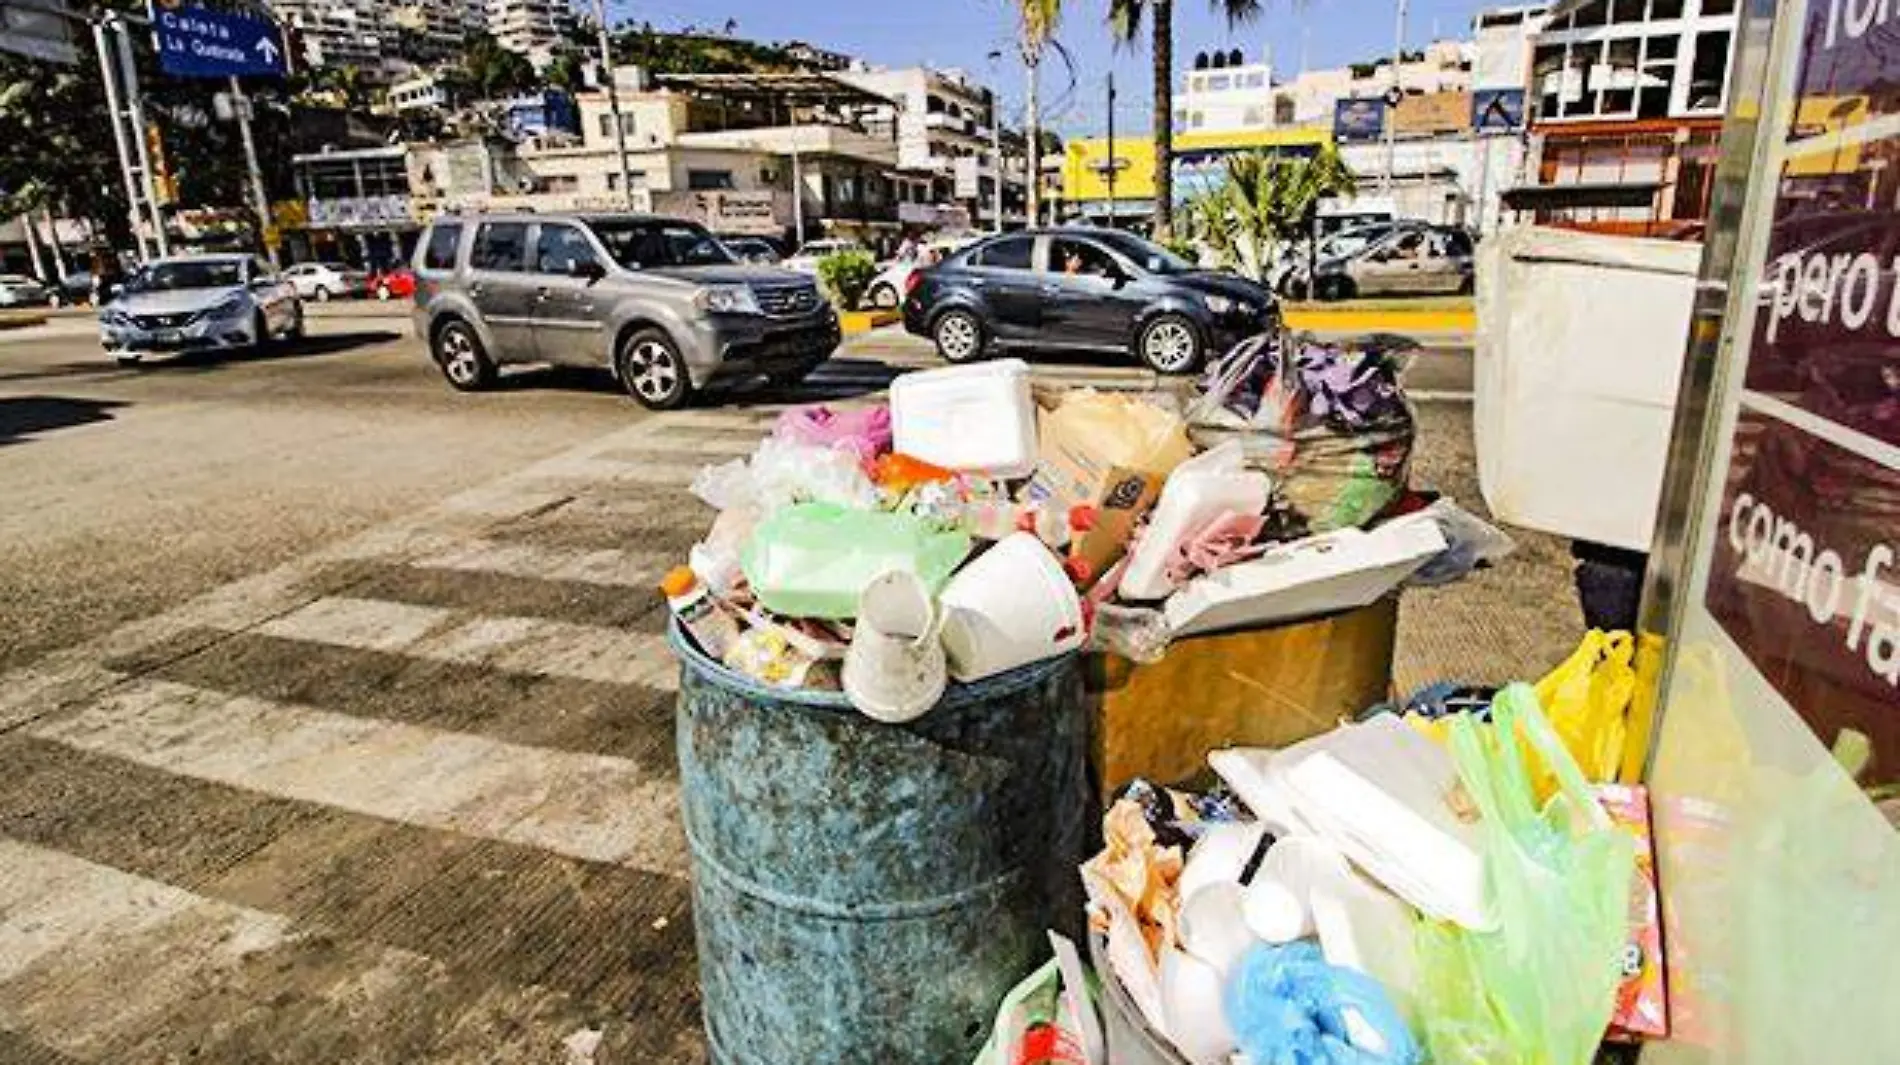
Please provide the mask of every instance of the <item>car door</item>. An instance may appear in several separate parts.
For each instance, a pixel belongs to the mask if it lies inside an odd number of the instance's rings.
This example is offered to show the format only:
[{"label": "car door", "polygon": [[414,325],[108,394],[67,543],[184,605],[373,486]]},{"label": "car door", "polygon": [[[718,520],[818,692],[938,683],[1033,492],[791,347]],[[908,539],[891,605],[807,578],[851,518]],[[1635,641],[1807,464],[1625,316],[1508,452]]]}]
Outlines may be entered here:
[{"label": "car door", "polygon": [[1051,346],[1123,350],[1128,346],[1143,302],[1133,270],[1101,245],[1080,236],[1050,236],[1041,278],[1044,298],[1041,340]]},{"label": "car door", "polygon": [[490,356],[498,362],[532,362],[537,358],[533,333],[534,305],[541,285],[538,275],[530,272],[530,225],[529,221],[484,221],[477,230],[469,259],[468,295],[478,312],[487,331],[491,345]]},{"label": "car door", "polygon": [[[1378,296],[1404,293],[1411,281],[1407,275],[1410,268],[1403,256],[1401,242],[1408,238],[1418,238],[1415,231],[1406,231],[1373,243],[1352,259],[1347,268],[1359,296]],[[1406,243],[1408,249],[1416,246],[1412,243]]]},{"label": "car door", "polygon": [[533,308],[533,336],[538,359],[555,364],[598,367],[604,365],[607,354],[604,321],[605,306],[597,283],[606,272],[603,258],[581,226],[564,222],[542,222],[537,228],[534,257],[536,292]]},{"label": "car door", "polygon": [[1042,290],[1043,278],[1034,270],[1035,235],[1014,234],[992,239],[973,256],[969,266],[969,283],[978,293],[980,302],[987,312],[986,326],[995,337],[1004,341],[1023,342],[1036,340],[1041,329],[1046,297]]},{"label": "car door", "polygon": [[263,260],[253,257],[246,261],[244,270],[246,287],[254,304],[264,319],[268,330],[274,333],[284,332],[290,327],[294,306],[294,288],[288,284]]}]

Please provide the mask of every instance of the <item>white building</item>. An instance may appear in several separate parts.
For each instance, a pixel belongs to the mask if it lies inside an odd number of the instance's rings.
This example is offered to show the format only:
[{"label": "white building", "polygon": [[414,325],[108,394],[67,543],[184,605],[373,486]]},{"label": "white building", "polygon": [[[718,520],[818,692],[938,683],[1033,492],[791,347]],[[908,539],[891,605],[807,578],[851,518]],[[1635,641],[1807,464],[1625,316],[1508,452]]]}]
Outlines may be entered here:
[{"label": "white building", "polygon": [[1271,66],[1268,62],[1247,63],[1238,48],[1229,52],[1197,53],[1174,102],[1174,127],[1176,132],[1211,133],[1255,131],[1293,124],[1296,119],[1290,109],[1277,110],[1277,97],[1273,90]]},{"label": "white building", "polygon": [[423,74],[394,82],[389,89],[388,98],[391,109],[397,113],[445,109],[450,102],[448,93],[433,75]]},{"label": "white building", "polygon": [[311,66],[354,66],[372,73],[381,69],[385,58],[394,56],[392,29],[384,18],[384,6],[362,0],[279,0],[274,9],[281,21],[294,29],[302,44],[304,62]]},{"label": "white building", "polygon": [[487,32],[504,48],[524,56],[539,69],[551,60],[555,49],[564,38],[564,31],[574,17],[568,0],[488,0],[486,11]]},{"label": "white building", "polygon": [[[889,124],[895,130],[898,169],[930,179],[929,200],[918,200],[905,221],[927,226],[934,217],[931,208],[953,204],[967,208],[978,227],[990,229],[995,220],[997,114],[994,94],[963,70],[914,67],[894,70],[850,70],[835,75],[842,81],[890,100],[890,106],[873,109],[873,121]],[[1017,226],[1027,220],[1022,138],[1011,131],[1004,131],[1004,165],[1002,174],[1005,223]]]}]

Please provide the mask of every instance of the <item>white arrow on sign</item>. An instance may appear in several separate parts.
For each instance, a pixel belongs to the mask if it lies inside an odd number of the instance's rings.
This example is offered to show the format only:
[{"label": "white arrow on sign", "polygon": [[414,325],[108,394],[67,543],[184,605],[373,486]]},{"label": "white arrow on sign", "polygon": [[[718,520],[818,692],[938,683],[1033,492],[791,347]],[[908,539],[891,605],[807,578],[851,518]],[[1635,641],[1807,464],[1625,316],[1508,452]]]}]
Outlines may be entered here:
[{"label": "white arrow on sign", "polygon": [[275,64],[280,49],[267,38],[260,38],[254,45],[255,49],[259,52],[266,64]]}]

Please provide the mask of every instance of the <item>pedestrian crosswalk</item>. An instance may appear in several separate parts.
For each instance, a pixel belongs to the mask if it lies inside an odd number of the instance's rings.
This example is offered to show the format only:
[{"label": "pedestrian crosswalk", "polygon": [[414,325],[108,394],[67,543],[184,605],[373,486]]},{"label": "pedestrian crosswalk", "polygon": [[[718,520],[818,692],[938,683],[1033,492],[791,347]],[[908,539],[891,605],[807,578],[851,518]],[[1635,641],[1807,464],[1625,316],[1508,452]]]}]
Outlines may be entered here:
[{"label": "pedestrian crosswalk", "polygon": [[[854,403],[874,398],[900,371],[936,362],[912,349],[906,357],[835,359],[795,390],[654,417],[291,562],[242,579],[0,678],[0,970],[0,1052],[35,1061],[558,1061],[559,1040],[579,1027],[602,1026],[600,1061],[704,1061],[672,732],[677,667],[664,643],[665,606],[654,587],[712,518],[687,490],[699,469],[749,454],[783,409],[806,402]],[[1154,376],[1128,367],[1037,366],[1038,382],[1108,388],[1152,388]]]}]

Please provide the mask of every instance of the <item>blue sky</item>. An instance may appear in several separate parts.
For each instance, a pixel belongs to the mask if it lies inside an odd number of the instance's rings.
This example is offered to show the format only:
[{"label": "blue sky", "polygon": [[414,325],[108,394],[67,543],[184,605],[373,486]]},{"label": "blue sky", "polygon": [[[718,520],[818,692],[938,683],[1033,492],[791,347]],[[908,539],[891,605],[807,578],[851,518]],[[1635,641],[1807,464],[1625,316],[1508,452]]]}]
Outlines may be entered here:
[{"label": "blue sky", "polygon": [[[1018,119],[1024,76],[1014,59],[993,75],[986,53],[1007,46],[1013,25],[1006,0],[627,0],[609,4],[610,20],[649,20],[660,28],[675,29],[691,24],[716,30],[735,19],[739,36],[765,40],[803,39],[886,66],[962,66],[1002,90],[1011,106],[1010,121]],[[1199,49],[1240,47],[1251,61],[1270,44],[1277,73],[1289,77],[1299,72],[1303,51],[1310,66],[1323,68],[1391,53],[1395,32],[1395,6],[1385,0],[1309,0],[1304,5],[1269,0],[1265,16],[1231,33],[1205,0],[1175,0],[1176,70]],[[1149,123],[1150,63],[1145,45],[1133,49],[1115,46],[1104,24],[1108,0],[1066,0],[1060,38],[1075,60],[1075,91],[1066,94],[1071,79],[1058,60],[1044,66],[1043,100],[1062,104],[1050,125],[1071,134],[1100,132],[1105,116],[1105,75],[1113,69],[1118,94],[1117,123],[1140,129]],[[1472,13],[1491,4],[1471,0],[1409,0],[1406,46],[1419,47],[1434,36],[1465,36]]]}]

